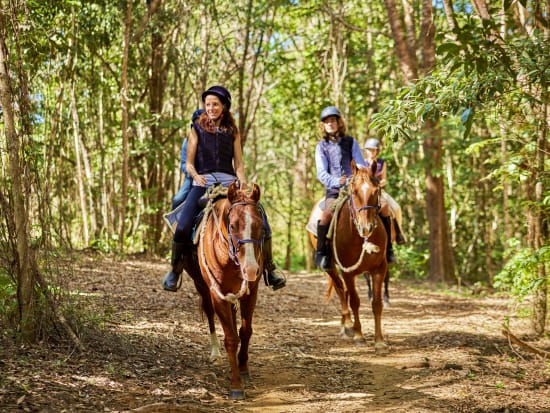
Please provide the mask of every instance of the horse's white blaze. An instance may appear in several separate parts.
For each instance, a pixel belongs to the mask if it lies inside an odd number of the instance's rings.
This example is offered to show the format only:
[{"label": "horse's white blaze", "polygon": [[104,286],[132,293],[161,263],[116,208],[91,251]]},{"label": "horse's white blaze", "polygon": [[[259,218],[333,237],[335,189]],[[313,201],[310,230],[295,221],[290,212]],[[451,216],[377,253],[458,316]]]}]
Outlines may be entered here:
[{"label": "horse's white blaze", "polygon": [[[373,229],[373,224],[370,222],[366,222],[358,215],[357,222],[358,230],[361,236],[367,237],[372,233]],[[363,182],[359,189],[361,193],[363,199],[368,199],[367,195],[371,186],[368,182]],[[370,253],[372,251],[366,251]]]},{"label": "horse's white blaze", "polygon": [[363,184],[361,186],[361,190],[363,193],[363,197],[366,198],[366,196],[370,187],[370,184],[367,182],[363,182]]},{"label": "horse's white blaze", "polygon": [[[244,268],[247,275],[249,281],[254,281],[255,277],[248,273],[249,269],[253,269],[255,275],[258,265],[254,249],[254,243],[249,242],[244,244],[244,253],[245,257]],[[245,229],[243,235],[243,239],[252,239],[252,219],[248,210],[245,214]]]}]

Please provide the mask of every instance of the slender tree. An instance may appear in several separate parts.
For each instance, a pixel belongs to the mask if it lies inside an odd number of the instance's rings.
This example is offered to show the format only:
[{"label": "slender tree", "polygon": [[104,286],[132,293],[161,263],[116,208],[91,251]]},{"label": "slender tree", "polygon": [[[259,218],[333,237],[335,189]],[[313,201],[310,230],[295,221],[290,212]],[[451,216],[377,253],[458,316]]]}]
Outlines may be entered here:
[{"label": "slender tree", "polygon": [[[28,228],[28,209],[25,201],[28,196],[25,169],[21,155],[22,151],[22,135],[17,133],[15,107],[16,100],[13,92],[9,64],[9,53],[6,43],[7,32],[6,21],[17,22],[18,20],[14,10],[10,7],[5,8],[3,2],[0,1],[0,99],[4,128],[7,144],[9,163],[8,171],[11,182],[11,190],[13,207],[9,209],[13,212],[15,233],[11,234],[14,238],[11,244],[15,246],[15,270],[17,274],[17,297],[20,319],[20,338],[23,343],[33,343],[36,338],[36,319],[35,315],[36,291],[35,267],[30,247]],[[14,26],[13,30],[18,31],[20,27]],[[21,113],[22,118],[27,115],[25,113]],[[21,72],[18,76],[25,76]]]},{"label": "slender tree", "polygon": [[132,20],[132,0],[127,0],[124,18],[123,58],[122,62],[121,79],[121,99],[122,127],[122,177],[121,181],[122,189],[121,194],[120,217],[119,242],[119,248],[124,251],[124,245],[125,233],[127,229],[125,225],[125,219],[128,199],[127,194],[128,190],[129,172],[129,163],[128,136],[129,132],[128,109],[128,66],[130,42],[130,36]]}]

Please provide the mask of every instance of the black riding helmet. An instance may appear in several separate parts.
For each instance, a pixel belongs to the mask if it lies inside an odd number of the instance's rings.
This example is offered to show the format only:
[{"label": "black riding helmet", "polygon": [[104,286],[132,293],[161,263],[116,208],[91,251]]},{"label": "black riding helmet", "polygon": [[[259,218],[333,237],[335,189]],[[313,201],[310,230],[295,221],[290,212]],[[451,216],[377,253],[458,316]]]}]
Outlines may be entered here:
[{"label": "black riding helmet", "polygon": [[339,110],[334,106],[328,106],[323,109],[320,116],[320,120],[322,121],[328,117],[333,116],[340,118],[341,114]]},{"label": "black riding helmet", "polygon": [[231,95],[226,88],[222,86],[217,85],[211,87],[202,93],[202,100],[204,104],[206,96],[210,95],[214,95],[218,97],[225,106],[226,104],[226,108],[229,112],[231,105]]}]

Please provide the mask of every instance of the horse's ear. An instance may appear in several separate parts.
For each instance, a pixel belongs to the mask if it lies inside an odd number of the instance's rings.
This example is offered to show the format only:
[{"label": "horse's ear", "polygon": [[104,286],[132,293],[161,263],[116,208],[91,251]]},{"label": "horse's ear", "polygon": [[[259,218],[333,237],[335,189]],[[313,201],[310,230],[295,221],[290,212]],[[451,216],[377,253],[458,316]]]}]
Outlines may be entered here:
[{"label": "horse's ear", "polygon": [[228,188],[228,190],[227,197],[231,204],[232,203],[233,203],[237,196],[238,189],[240,185],[239,184],[237,180],[233,182],[232,182]]},{"label": "horse's ear", "polygon": [[369,173],[370,171],[371,176],[375,177],[378,167],[377,162],[371,162],[370,168],[369,169]]},{"label": "horse's ear", "polygon": [[358,169],[356,162],[353,158],[351,161],[351,166],[352,174],[356,174]]},{"label": "horse's ear", "polygon": [[255,183],[253,183],[252,191],[251,193],[251,197],[254,202],[258,202],[260,198],[261,192],[260,187]]}]

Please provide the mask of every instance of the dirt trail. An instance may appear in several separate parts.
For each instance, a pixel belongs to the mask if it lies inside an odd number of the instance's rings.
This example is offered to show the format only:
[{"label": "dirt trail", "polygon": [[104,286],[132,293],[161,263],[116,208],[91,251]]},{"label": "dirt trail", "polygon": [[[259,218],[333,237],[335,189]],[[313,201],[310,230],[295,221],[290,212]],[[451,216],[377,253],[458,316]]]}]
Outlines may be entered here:
[{"label": "dirt trail", "polygon": [[[391,307],[383,312],[383,328],[391,352],[384,356],[375,355],[373,347],[373,323],[364,280],[357,279],[362,300],[361,315],[367,344],[358,346],[339,334],[339,306],[335,297],[328,303],[325,298],[327,280],[319,273],[289,274],[287,287],[275,293],[262,285],[255,315],[250,357],[251,383],[246,390],[247,400],[240,402],[228,401],[228,367],[226,361],[213,365],[208,362],[209,342],[206,323],[201,317],[192,284],[186,277],[178,294],[160,290],[160,279],[167,266],[166,262],[140,259],[121,261],[88,256],[81,258],[78,272],[70,286],[88,295],[90,302],[113,316],[101,333],[82,337],[89,350],[82,354],[60,350],[60,346],[29,349],[13,348],[2,335],[5,344],[0,351],[0,411],[75,412],[122,411],[161,412],[290,412],[550,412],[550,364],[540,358],[510,347],[499,329],[508,310],[509,301],[501,296],[471,297],[432,292],[409,283],[393,282],[390,287]],[[511,320],[512,330],[525,340],[526,320]],[[550,339],[529,342],[549,351]]]}]

